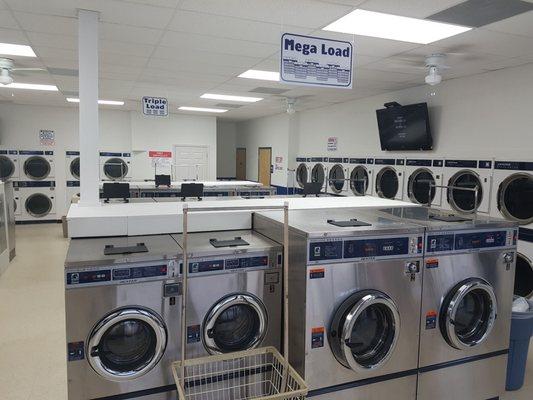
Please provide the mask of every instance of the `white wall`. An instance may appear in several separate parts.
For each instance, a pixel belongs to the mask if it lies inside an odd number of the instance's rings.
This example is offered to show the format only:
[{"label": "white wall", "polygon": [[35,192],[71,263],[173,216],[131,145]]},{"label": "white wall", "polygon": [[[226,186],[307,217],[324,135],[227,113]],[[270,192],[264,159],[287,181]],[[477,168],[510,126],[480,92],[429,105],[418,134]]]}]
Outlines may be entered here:
[{"label": "white wall", "polygon": [[236,146],[237,130],[236,123],[233,122],[217,121],[217,172],[216,176],[220,178],[234,178],[236,175]]},{"label": "white wall", "polygon": [[[209,146],[209,164],[208,179],[216,179],[216,117],[171,114],[168,118],[153,119],[155,117],[144,117],[140,112],[113,110],[101,108],[99,113],[100,123],[100,151],[133,152],[132,179],[153,178],[153,169],[148,158],[147,150],[172,150],[173,144],[204,145]],[[55,146],[45,150],[54,150],[55,160],[56,202],[57,216],[66,214],[66,203],[65,183],[66,179],[65,150],[79,150],[78,121],[78,108],[37,106],[6,104],[0,104],[0,147],[17,150],[39,150],[44,148],[40,146],[38,134],[41,129],[55,130]]]}]

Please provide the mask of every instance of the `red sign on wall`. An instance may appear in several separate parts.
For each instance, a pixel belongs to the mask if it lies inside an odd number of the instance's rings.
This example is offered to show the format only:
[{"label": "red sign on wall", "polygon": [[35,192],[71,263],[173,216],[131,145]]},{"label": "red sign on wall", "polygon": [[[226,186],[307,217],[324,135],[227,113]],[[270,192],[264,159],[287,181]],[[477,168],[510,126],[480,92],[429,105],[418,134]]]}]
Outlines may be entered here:
[{"label": "red sign on wall", "polygon": [[171,158],[172,156],[172,152],[168,151],[149,151],[149,157],[152,158]]}]

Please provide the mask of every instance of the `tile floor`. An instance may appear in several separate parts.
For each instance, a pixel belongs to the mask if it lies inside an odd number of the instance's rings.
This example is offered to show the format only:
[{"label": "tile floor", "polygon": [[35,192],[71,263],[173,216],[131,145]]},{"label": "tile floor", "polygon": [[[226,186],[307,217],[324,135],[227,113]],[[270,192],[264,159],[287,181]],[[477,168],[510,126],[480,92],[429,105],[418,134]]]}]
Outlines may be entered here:
[{"label": "tile floor", "polygon": [[[0,400],[66,400],[66,380],[63,263],[69,241],[63,238],[60,224],[17,226],[17,256],[9,268],[0,278]],[[502,399],[508,400],[531,400],[533,396],[533,345],[531,348],[525,387],[520,392],[508,392]]]}]

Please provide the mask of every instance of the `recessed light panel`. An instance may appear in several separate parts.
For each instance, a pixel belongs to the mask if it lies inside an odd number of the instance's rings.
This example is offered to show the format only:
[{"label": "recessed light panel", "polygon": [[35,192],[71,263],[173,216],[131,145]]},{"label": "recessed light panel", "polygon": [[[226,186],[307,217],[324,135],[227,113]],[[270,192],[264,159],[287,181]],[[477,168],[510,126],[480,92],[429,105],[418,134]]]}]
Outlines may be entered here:
[{"label": "recessed light panel", "polygon": [[216,94],[206,93],[201,96],[201,98],[208,99],[220,100],[225,101],[248,102],[257,102],[261,100],[263,100],[263,98],[254,97],[240,96],[228,95]]},{"label": "recessed light panel", "polygon": [[[124,105],[124,101],[106,100],[98,100],[98,104],[103,105]],[[79,103],[81,99],[77,98],[66,98],[67,102],[74,103]]]},{"label": "recessed light panel", "polygon": [[209,108],[195,107],[182,106],[177,109],[184,111],[206,112],[213,113],[223,113],[229,111],[226,109]]},{"label": "recessed light panel", "polygon": [[57,86],[53,85],[36,84],[22,83],[10,83],[12,84],[4,85],[0,85],[0,88],[22,89],[29,90],[51,91],[58,91],[58,90]]},{"label": "recessed light panel", "polygon": [[251,69],[239,75],[238,77],[243,78],[262,80],[273,81],[278,81],[280,80],[280,76],[279,72],[275,71],[271,71],[257,70]]},{"label": "recessed light panel", "polygon": [[440,40],[471,30],[473,28],[426,20],[368,11],[357,9],[322,29],[329,31],[394,40],[408,42],[423,44],[427,44]]},{"label": "recessed light panel", "polygon": [[20,56],[27,57],[36,57],[36,55],[31,47],[26,45],[22,45],[5,43],[0,43],[0,55]]}]

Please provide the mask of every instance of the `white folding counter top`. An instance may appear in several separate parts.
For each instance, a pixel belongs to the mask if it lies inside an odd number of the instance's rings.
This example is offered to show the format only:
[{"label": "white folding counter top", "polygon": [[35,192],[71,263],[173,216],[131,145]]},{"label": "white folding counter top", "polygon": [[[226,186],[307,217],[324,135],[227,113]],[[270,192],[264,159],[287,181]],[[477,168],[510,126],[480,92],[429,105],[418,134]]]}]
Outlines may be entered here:
[{"label": "white folding counter top", "polygon": [[[181,184],[186,183],[202,183],[205,188],[223,188],[246,187],[259,187],[263,186],[260,182],[246,181],[229,180],[227,181],[175,181],[171,182],[171,188],[177,189],[181,188]],[[134,187],[140,189],[155,189],[155,182],[151,181],[117,181],[115,182],[129,183],[130,187]],[[103,181],[99,183],[102,188],[103,183],[111,183],[116,181]],[[166,187],[161,187],[159,188],[163,189]]]},{"label": "white folding counter top", "polygon": [[193,201],[189,202],[137,203],[114,203],[97,206],[89,207],[72,204],[67,216],[69,237],[127,236],[172,233],[178,233],[182,231],[182,216],[183,205],[187,204],[190,209],[210,207],[216,208],[231,207],[250,207],[251,211],[227,211],[199,212],[189,214],[189,231],[193,232],[204,231],[251,229],[251,215],[253,207],[274,206],[281,206],[288,201],[290,209],[304,209],[366,207],[413,206],[414,204],[395,200],[391,200],[368,196],[360,197],[277,197],[258,199],[238,199]]}]

